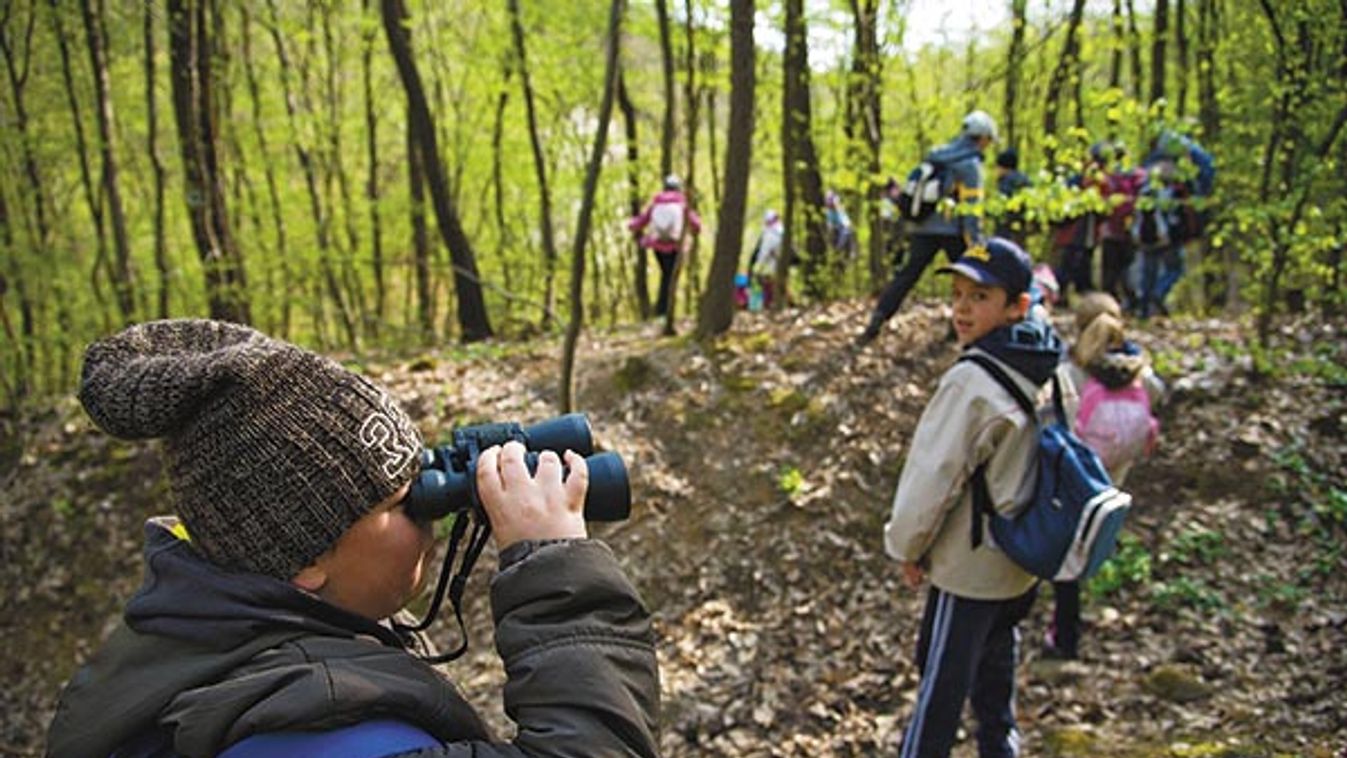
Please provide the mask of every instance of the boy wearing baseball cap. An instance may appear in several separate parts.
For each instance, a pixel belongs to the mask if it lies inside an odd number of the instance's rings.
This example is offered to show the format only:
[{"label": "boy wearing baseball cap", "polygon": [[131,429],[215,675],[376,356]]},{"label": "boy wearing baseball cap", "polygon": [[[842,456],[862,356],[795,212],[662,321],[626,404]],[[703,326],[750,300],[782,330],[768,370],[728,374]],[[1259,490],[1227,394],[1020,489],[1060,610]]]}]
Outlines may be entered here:
[{"label": "boy wearing baseball cap", "polygon": [[160,438],[175,514],[146,523],[145,580],[107,643],[66,685],[48,735],[49,756],[140,756],[389,755],[414,751],[427,756],[656,755],[658,676],[648,612],[606,545],[588,539],[582,509],[589,477],[583,457],[567,451],[568,478],[555,453],[541,453],[536,474],[529,474],[518,442],[485,451],[478,458],[477,487],[499,549],[500,569],[490,585],[497,647],[505,665],[505,709],[520,727],[512,742],[498,741],[449,679],[418,656],[420,639],[388,621],[421,587],[433,543],[430,525],[410,518],[401,504],[419,467],[422,439],[409,417],[381,387],[325,358],[237,324],[203,320],[167,320],[136,325],[87,348],[79,396],[91,419],[108,434],[129,439]]},{"label": "boy wearing baseball cap", "polygon": [[[922,673],[917,702],[905,732],[901,754],[905,758],[949,755],[965,701],[969,699],[978,722],[977,738],[981,757],[1016,755],[1019,739],[1013,710],[1018,623],[1030,612],[1037,580],[1010,560],[989,539],[975,540],[975,521],[985,517],[974,508],[971,480],[974,470],[983,465],[991,507],[1008,516],[1031,498],[1035,482],[1036,424],[983,367],[961,360],[946,371],[917,424],[884,531],[886,552],[901,563],[904,583],[913,590],[931,579],[915,658]],[[1023,250],[1007,239],[995,237],[971,248],[939,272],[952,274],[953,327],[963,351],[992,359],[1030,397],[1036,397],[1058,368],[1063,345],[1047,323],[1027,318],[1033,264]]]}]

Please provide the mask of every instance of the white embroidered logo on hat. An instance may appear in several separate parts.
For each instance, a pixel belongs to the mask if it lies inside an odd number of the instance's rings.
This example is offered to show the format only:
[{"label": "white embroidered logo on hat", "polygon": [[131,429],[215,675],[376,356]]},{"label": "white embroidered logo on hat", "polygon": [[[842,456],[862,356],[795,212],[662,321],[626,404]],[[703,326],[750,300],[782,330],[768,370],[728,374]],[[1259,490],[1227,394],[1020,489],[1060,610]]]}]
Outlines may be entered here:
[{"label": "white embroidered logo on hat", "polygon": [[417,456],[418,450],[407,441],[417,439],[415,430],[411,428],[406,416],[395,406],[390,397],[384,395],[381,400],[382,409],[371,413],[363,422],[359,431],[359,440],[368,448],[376,448],[384,457],[382,468],[386,476],[392,480]]}]

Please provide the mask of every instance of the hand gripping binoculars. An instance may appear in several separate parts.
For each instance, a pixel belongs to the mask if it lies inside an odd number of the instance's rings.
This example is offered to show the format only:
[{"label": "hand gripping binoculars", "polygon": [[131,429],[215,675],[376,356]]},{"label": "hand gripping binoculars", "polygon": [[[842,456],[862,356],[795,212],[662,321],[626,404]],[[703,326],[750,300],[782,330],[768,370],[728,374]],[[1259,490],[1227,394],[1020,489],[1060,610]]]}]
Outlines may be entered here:
[{"label": "hand gripping binoculars", "polygon": [[585,457],[589,472],[589,484],[584,505],[584,518],[589,521],[608,522],[625,520],[630,514],[631,497],[627,470],[621,457],[615,452],[594,453],[591,424],[584,414],[572,413],[543,421],[527,427],[514,422],[490,423],[461,427],[454,430],[451,444],[425,449],[421,456],[421,471],[403,504],[408,515],[415,520],[430,521],[470,510],[483,517],[476,494],[476,461],[482,450],[511,441],[518,441],[526,447],[525,462],[531,474],[536,472],[539,452],[550,449],[559,455],[569,449]]}]

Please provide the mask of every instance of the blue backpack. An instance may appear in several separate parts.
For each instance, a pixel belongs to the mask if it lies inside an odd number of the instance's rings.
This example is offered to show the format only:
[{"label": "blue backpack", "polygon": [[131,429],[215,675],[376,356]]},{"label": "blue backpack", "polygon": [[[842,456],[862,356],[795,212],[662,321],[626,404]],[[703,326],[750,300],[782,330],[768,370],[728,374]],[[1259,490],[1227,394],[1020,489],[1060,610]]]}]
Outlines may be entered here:
[{"label": "blue backpack", "polygon": [[1038,479],[1032,499],[1015,517],[1002,517],[992,506],[985,478],[986,462],[978,466],[973,475],[973,546],[981,545],[984,514],[998,547],[1016,564],[1037,577],[1058,582],[1083,580],[1094,574],[1115,549],[1117,538],[1133,500],[1130,495],[1114,487],[1099,457],[1062,422],[1065,418],[1058,379],[1053,378],[1053,404],[1058,420],[1048,424],[1040,423],[1034,404],[996,362],[985,356],[970,352],[959,359],[980,365],[1013,397],[1026,414],[1038,424]]}]

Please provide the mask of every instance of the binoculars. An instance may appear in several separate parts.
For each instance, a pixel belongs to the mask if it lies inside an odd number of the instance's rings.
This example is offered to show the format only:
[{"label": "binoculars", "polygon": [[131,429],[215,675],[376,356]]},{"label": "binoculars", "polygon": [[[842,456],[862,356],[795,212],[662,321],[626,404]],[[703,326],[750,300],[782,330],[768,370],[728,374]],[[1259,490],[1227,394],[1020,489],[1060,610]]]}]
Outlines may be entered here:
[{"label": "binoculars", "polygon": [[539,451],[551,450],[559,454],[569,449],[585,457],[589,473],[589,484],[584,503],[585,520],[607,522],[625,520],[630,514],[630,485],[624,461],[614,452],[594,453],[591,426],[585,414],[571,413],[524,427],[517,423],[490,423],[456,428],[452,436],[452,444],[426,449],[421,453],[421,472],[413,483],[404,505],[409,516],[417,520],[428,521],[471,510],[480,510],[476,489],[476,461],[482,450],[511,441],[518,441],[526,447],[525,462],[531,474],[536,472]]}]

